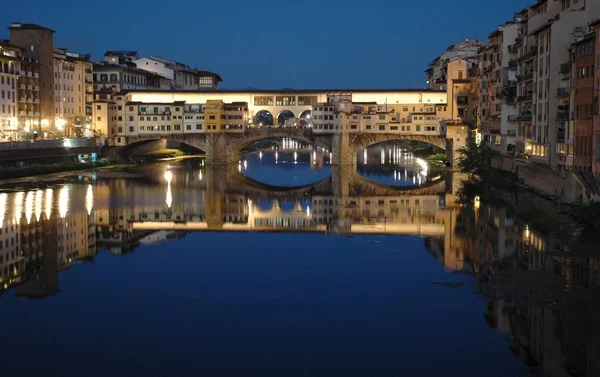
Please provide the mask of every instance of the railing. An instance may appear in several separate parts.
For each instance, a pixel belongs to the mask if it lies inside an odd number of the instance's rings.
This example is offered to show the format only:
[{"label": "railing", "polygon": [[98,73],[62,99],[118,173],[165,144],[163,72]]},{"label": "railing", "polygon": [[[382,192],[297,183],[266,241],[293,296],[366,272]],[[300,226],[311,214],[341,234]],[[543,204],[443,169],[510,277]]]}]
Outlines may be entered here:
[{"label": "railing", "polygon": [[530,113],[524,113],[526,114],[521,114],[518,118],[519,122],[531,122],[532,120],[532,114]]},{"label": "railing", "polygon": [[67,139],[60,139],[40,140],[29,142],[0,142],[0,150],[9,150],[32,149],[40,149],[63,148],[73,148],[92,147],[97,145],[94,138],[71,138]]},{"label": "railing", "polygon": [[557,88],[557,96],[569,96],[570,94],[570,88]]},{"label": "railing", "polygon": [[560,65],[559,73],[562,74],[566,74],[571,72],[572,67],[571,63],[564,63]]},{"label": "railing", "polygon": [[533,71],[526,73],[517,77],[519,82],[525,82],[533,80]]},{"label": "railing", "polygon": [[531,102],[533,97],[532,93],[530,93],[528,94],[522,95],[517,97],[517,102]]},{"label": "railing", "polygon": [[564,129],[558,129],[557,134],[557,142],[564,142],[565,140],[565,133]]},{"label": "railing", "polygon": [[507,132],[507,136],[512,137],[516,137],[516,130],[508,130]]},{"label": "railing", "polygon": [[518,121],[518,116],[516,115],[509,115],[508,117],[508,121],[510,122],[514,122]]},{"label": "railing", "polygon": [[569,112],[567,111],[562,111],[558,110],[556,114],[556,121],[567,121],[569,118]]},{"label": "railing", "polygon": [[510,59],[508,63],[508,68],[510,69],[517,68],[517,60],[515,59]]},{"label": "railing", "polygon": [[520,57],[519,58],[519,62],[523,62],[534,58],[537,54],[537,48],[533,49],[533,47],[530,51],[524,54]]},{"label": "railing", "polygon": [[93,70],[91,69],[85,69],[84,72],[89,74],[93,73]]}]

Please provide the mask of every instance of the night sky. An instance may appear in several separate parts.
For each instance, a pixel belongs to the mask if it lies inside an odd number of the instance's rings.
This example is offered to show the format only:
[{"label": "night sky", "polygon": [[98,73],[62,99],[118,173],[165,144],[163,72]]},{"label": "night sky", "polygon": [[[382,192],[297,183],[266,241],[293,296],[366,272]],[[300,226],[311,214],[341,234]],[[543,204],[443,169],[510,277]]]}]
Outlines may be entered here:
[{"label": "night sky", "polygon": [[[70,0],[7,1],[0,13],[0,25],[6,29],[12,21],[36,23],[56,30],[55,43],[57,47],[66,47],[74,51],[91,53],[94,60],[100,60],[106,50],[136,49],[142,56],[156,55],[180,61],[194,67],[218,72],[223,78],[222,88],[414,88],[425,86],[424,71],[428,63],[450,45],[465,38],[487,39],[487,35],[499,24],[512,18],[513,13],[535,2],[531,0],[488,1],[484,0],[386,0],[377,2],[311,0],[295,1],[260,0],[256,1],[158,0],[112,0],[92,1]],[[0,32],[0,38],[8,38],[8,29]]]}]

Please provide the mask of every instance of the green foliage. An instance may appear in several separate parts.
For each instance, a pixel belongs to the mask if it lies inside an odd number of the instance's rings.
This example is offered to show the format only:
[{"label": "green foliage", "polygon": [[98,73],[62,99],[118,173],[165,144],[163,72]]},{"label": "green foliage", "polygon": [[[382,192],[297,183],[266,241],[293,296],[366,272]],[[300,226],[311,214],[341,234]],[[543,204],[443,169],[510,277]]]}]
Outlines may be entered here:
[{"label": "green foliage", "polygon": [[38,164],[21,167],[16,167],[0,168],[0,180],[7,179],[12,179],[37,176],[49,174],[81,170],[97,167],[105,166],[105,163],[99,162],[95,163],[89,163],[85,164],[77,163],[70,163],[52,164],[44,165]]},{"label": "green foliage", "polygon": [[474,138],[471,137],[465,147],[459,149],[458,166],[461,172],[464,173],[482,178],[491,173],[491,164],[492,152],[490,148],[486,145],[481,144],[479,145],[476,144]]}]

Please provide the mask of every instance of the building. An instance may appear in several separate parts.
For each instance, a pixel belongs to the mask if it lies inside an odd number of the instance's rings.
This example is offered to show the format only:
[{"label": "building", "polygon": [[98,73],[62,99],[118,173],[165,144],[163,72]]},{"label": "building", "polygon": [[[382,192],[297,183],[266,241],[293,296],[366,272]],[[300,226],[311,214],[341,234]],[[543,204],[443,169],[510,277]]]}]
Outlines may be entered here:
[{"label": "building", "polygon": [[[572,133],[573,149],[572,168],[591,172],[593,159],[595,152],[593,149],[594,145],[594,127],[593,123],[594,105],[594,93],[595,33],[591,32],[579,39],[571,45],[572,65],[572,91],[571,98],[573,119],[571,120],[572,124]],[[569,119],[568,106],[560,105],[557,112],[557,121],[564,119]]]},{"label": "building", "polygon": [[134,51],[107,51],[104,56],[104,61],[98,63],[94,65],[93,86],[94,90],[110,89],[115,92],[123,90],[170,89],[170,80],[167,78],[157,73],[139,69],[135,64],[135,60],[139,59],[138,53]]},{"label": "building", "polygon": [[519,24],[520,20],[517,15],[514,21],[509,22],[499,27],[489,35],[488,45],[481,50],[479,59],[482,63],[482,70],[480,74],[482,78],[481,97],[481,105],[485,110],[482,114],[482,119],[481,123],[484,137],[494,151],[503,154],[514,154],[516,141],[517,127],[517,112],[516,103],[517,81],[517,59],[515,43],[519,35]]},{"label": "building", "polygon": [[62,131],[67,135],[72,136],[82,136],[89,133],[92,113],[93,89],[93,65],[90,61],[90,55],[70,52],[66,49],[60,49],[56,48],[54,55],[55,103],[56,124],[57,130]]},{"label": "building", "polygon": [[182,63],[167,59],[155,56],[137,59],[133,61],[139,69],[154,73],[170,80],[170,85],[169,89],[178,90],[218,89],[218,86],[222,79],[218,74],[212,72],[194,69]]},{"label": "building", "polygon": [[600,180],[600,113],[599,104],[600,82],[600,20],[596,20],[591,23],[590,26],[594,31],[595,35],[594,42],[594,53],[596,64],[592,65],[595,67],[594,72],[594,86],[593,131],[593,154],[592,171],[597,180]]},{"label": "building", "polygon": [[[55,93],[54,70],[54,31],[40,25],[15,22],[9,26],[10,43],[21,48],[27,63],[22,66],[25,70],[23,81],[19,80],[19,98],[24,100],[19,102],[19,122],[24,128],[28,128],[38,135],[55,129]],[[35,102],[39,101],[39,105]]]},{"label": "building", "polygon": [[571,168],[569,152],[566,148],[569,122],[564,109],[566,105],[564,92],[558,89],[563,88],[566,68],[563,64],[569,63],[571,59],[569,51],[574,39],[579,35],[584,35],[587,25],[595,11],[594,3],[587,7],[574,1],[544,1],[539,1],[528,9],[527,24],[527,46],[522,46],[520,53],[520,60],[523,64],[523,75],[532,76],[531,124],[525,124],[525,155],[535,162],[555,168]]},{"label": "building", "polygon": [[472,63],[476,63],[478,58],[479,51],[486,43],[475,39],[467,39],[451,46],[438,57],[433,60],[425,72],[428,78],[427,83],[429,88],[437,90],[446,90],[448,81],[447,76],[447,64],[458,59],[468,61]]},{"label": "building", "polygon": [[9,43],[8,41],[0,40],[0,140],[7,140],[14,139],[19,134],[18,123],[18,95],[19,78],[21,70],[21,59],[22,49]]}]

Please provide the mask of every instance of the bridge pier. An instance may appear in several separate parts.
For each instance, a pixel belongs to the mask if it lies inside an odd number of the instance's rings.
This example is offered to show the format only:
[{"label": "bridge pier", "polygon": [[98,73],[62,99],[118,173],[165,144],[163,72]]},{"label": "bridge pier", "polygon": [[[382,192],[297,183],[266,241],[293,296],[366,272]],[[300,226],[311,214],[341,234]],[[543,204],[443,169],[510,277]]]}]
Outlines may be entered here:
[{"label": "bridge pier", "polygon": [[331,165],[338,166],[347,166],[349,165],[356,166],[357,160],[357,148],[352,146],[350,140],[350,134],[343,132],[339,132],[341,133],[336,133],[331,136],[331,150],[332,156],[331,161]]}]

